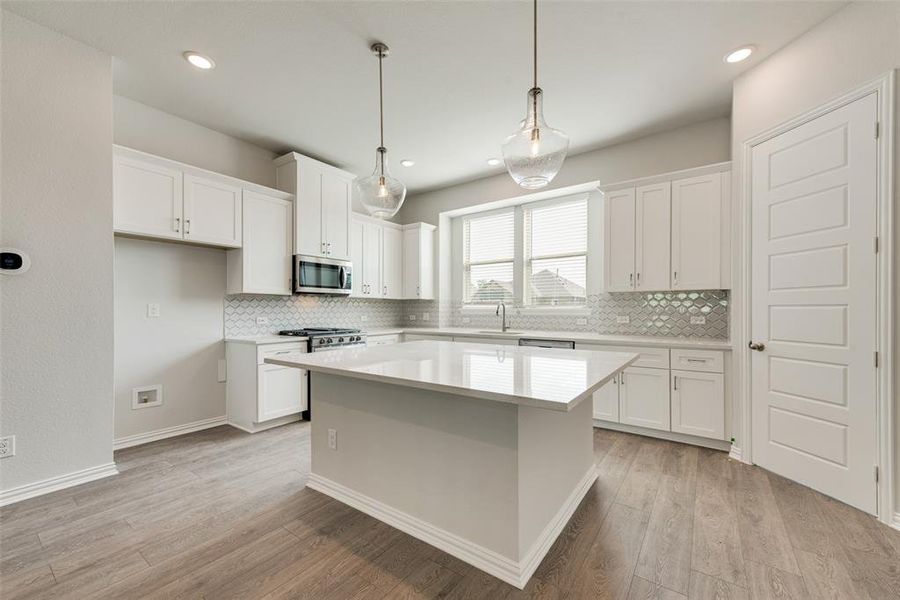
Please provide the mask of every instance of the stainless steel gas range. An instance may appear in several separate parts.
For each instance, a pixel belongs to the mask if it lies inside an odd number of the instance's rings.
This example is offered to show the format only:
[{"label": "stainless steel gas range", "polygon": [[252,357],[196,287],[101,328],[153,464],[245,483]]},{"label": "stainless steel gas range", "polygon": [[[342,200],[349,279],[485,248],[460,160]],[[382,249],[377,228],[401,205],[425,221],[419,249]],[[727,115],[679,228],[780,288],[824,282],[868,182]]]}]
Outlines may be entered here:
[{"label": "stainless steel gas range", "polygon": [[[340,328],[304,328],[306,329],[286,330],[279,331],[279,335],[293,337],[307,337],[307,352],[318,352],[343,348],[366,346],[366,334],[358,329]],[[311,409],[313,404],[312,389],[312,377],[307,377],[308,385],[308,409],[300,415],[306,421],[311,419]]]}]

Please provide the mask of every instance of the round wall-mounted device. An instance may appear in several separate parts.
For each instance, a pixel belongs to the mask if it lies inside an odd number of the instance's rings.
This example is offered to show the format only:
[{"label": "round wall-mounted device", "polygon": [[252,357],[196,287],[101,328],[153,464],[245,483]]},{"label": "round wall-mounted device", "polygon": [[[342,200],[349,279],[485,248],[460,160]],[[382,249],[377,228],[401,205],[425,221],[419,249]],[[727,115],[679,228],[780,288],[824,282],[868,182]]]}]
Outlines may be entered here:
[{"label": "round wall-mounted device", "polygon": [[0,274],[6,274],[10,275],[21,274],[27,271],[31,264],[30,258],[23,251],[12,248],[0,248]]}]

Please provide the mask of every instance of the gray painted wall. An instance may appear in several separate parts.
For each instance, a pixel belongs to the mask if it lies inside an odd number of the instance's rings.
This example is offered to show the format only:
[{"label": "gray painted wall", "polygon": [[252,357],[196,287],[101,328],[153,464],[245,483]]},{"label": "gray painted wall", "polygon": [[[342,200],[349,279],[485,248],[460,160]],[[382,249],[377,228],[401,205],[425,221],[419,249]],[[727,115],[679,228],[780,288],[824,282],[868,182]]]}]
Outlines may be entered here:
[{"label": "gray painted wall", "polygon": [[2,226],[3,245],[21,248],[31,254],[32,268],[24,275],[2,278],[0,333],[0,383],[2,435],[16,435],[16,456],[0,461],[3,491],[113,462],[113,319],[112,156],[112,62],[110,56],[2,10]]},{"label": "gray painted wall", "polygon": [[[735,159],[733,183],[734,215],[734,230],[739,236],[744,203],[740,155],[742,142],[827,102],[894,69],[900,68],[900,2],[862,2],[851,4],[735,80],[733,102],[733,151]],[[895,151],[895,232],[900,232],[900,184],[900,152]],[[900,444],[895,459],[896,512],[900,512]],[[900,397],[895,397],[895,440],[900,441]],[[895,259],[895,298],[900,298],[900,262]],[[741,290],[735,289],[732,299],[732,311],[740,310]],[[900,351],[895,355],[894,374],[900,372]],[[900,93],[896,93],[895,120],[900,114]],[[900,347],[900,335],[895,331],[894,349]],[[742,248],[742,240],[735,236],[735,248]],[[734,282],[739,285],[741,273],[735,272]],[[900,136],[895,122],[895,144]]]},{"label": "gray painted wall", "polygon": [[[559,188],[599,180],[604,184],[731,160],[730,123],[729,118],[718,118],[569,157],[561,170],[548,189]],[[409,197],[394,220],[401,223],[424,222],[438,225],[438,213],[450,210],[523,195],[522,191],[505,172],[498,175]]]}]

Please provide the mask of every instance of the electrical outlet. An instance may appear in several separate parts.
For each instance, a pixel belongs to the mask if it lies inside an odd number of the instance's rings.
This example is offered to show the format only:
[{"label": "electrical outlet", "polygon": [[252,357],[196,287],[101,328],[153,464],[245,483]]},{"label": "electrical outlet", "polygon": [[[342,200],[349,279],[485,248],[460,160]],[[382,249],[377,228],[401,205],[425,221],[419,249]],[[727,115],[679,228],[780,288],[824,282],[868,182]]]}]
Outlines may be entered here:
[{"label": "electrical outlet", "polygon": [[576,325],[583,326],[587,325],[588,321],[587,318],[581,317],[577,318],[576,319]]},{"label": "electrical outlet", "polygon": [[363,322],[367,322],[368,317],[366,316],[368,315],[362,314],[364,315],[360,315],[360,321]]},{"label": "electrical outlet", "polygon": [[337,450],[337,434],[336,429],[328,429],[328,444],[329,448],[333,450]]},{"label": "electrical outlet", "polygon": [[706,317],[701,315],[702,316],[691,316],[690,321],[691,325],[702,325],[706,324]]},{"label": "electrical outlet", "polygon": [[630,322],[630,316],[626,315],[617,315],[616,318],[616,323],[619,324],[629,324]]},{"label": "electrical outlet", "polygon": [[160,303],[147,303],[147,318],[156,318],[160,317]]},{"label": "electrical outlet", "polygon": [[430,313],[424,313],[422,319],[424,321],[430,321]]},{"label": "electrical outlet", "polygon": [[8,436],[0,438],[0,458],[4,458],[16,455],[15,454],[15,436]]},{"label": "electrical outlet", "polygon": [[416,315],[412,314],[408,316],[408,319],[411,321],[415,321],[416,319]]},{"label": "electrical outlet", "polygon": [[269,321],[270,320],[266,317],[262,316],[258,316],[257,318],[256,316],[256,324],[259,326],[264,325],[268,325]]},{"label": "electrical outlet", "polygon": [[462,323],[465,324],[470,324],[471,322],[471,318],[469,317],[463,317],[462,319]]}]

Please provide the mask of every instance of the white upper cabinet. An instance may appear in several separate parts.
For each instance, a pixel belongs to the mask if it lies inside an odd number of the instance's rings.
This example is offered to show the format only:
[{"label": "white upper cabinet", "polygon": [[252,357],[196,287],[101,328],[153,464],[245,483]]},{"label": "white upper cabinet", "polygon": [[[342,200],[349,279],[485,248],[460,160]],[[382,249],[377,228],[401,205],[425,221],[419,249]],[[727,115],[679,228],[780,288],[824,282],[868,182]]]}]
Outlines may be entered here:
[{"label": "white upper cabinet", "polygon": [[292,291],[292,202],[287,199],[269,196],[245,190],[243,194],[242,249],[227,251],[227,279],[226,290],[228,294],[258,294],[291,295]]},{"label": "white upper cabinet", "polygon": [[402,291],[403,249],[403,232],[400,226],[392,223],[383,222],[364,216],[355,215],[351,221],[351,254],[353,266],[352,296],[400,299]]},{"label": "white upper cabinet", "polygon": [[382,232],[382,271],[381,275],[382,291],[382,297],[390,299],[402,299],[403,267],[403,233],[401,229],[385,226]]},{"label": "white upper cabinet", "polygon": [[185,174],[183,179],[184,187],[184,208],[183,219],[185,240],[222,246],[240,247],[242,232],[241,226],[242,214],[242,188],[214,179]]},{"label": "white upper cabinet", "polygon": [[123,155],[117,152],[114,156],[114,228],[116,232],[181,240],[183,236],[183,174],[180,169],[143,159],[138,159]]},{"label": "white upper cabinet", "polygon": [[639,291],[652,291],[669,289],[671,212],[671,187],[669,182],[639,187],[635,190],[636,201],[635,242],[635,289]]},{"label": "white upper cabinet", "polygon": [[729,248],[727,226],[729,172],[725,163],[681,172],[685,175],[700,173],[695,176],[680,178],[661,176],[647,179],[648,184],[625,187],[615,186],[604,194],[604,289],[608,292],[722,289],[729,287],[728,276]]},{"label": "white upper cabinet", "polygon": [[351,192],[354,175],[297,153],[289,153],[275,160],[277,188],[295,195],[294,228],[294,253],[344,260],[351,260],[350,216],[351,212]]},{"label": "white upper cabinet", "polygon": [[672,182],[672,290],[718,289],[723,286],[721,273],[722,255],[721,245],[723,185],[720,172]]},{"label": "white upper cabinet", "polygon": [[249,191],[290,201],[293,196],[266,187],[120,146],[114,146],[114,233],[181,241],[228,248],[242,247],[243,194]]},{"label": "white upper cabinet", "polygon": [[608,193],[604,198],[604,238],[605,242],[604,263],[604,271],[605,291],[612,292],[634,291],[635,287],[635,190],[632,188]]},{"label": "white upper cabinet", "polygon": [[403,237],[403,299],[425,299],[430,300],[434,298],[434,226],[424,223],[417,223],[404,226]]}]

